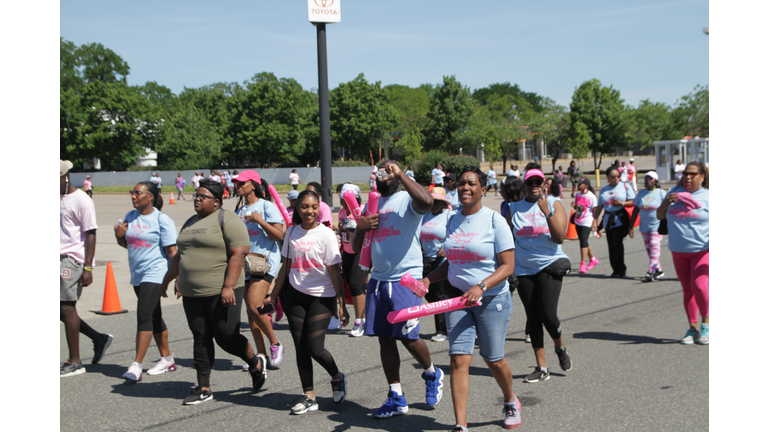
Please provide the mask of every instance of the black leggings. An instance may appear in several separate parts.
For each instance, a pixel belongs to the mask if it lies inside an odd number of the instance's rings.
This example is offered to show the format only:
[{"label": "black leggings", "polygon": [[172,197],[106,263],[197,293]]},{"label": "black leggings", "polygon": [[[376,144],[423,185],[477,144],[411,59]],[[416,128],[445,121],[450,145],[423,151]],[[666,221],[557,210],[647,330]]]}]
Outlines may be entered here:
[{"label": "black leggings", "polygon": [[556,276],[542,271],[534,275],[518,276],[519,283],[518,293],[523,303],[527,318],[526,325],[526,332],[530,335],[533,348],[543,348],[543,325],[553,339],[561,337],[561,327],[557,312],[558,303],[562,285],[562,276]]},{"label": "black leggings", "polygon": [[354,254],[350,254],[345,251],[342,251],[342,274],[350,288],[350,292],[353,297],[365,294],[367,285],[366,279],[368,273],[359,266],[360,253]]},{"label": "black leggings", "polygon": [[[430,284],[427,294],[425,296],[426,300],[431,303],[436,301],[448,299],[448,296],[445,292],[445,280]],[[443,262],[444,258],[440,257],[432,258],[423,257],[423,276],[425,277],[435,270]],[[434,314],[436,333],[446,335],[448,334],[447,330],[445,313]]]},{"label": "black leggings", "polygon": [[246,354],[249,343],[248,339],[240,333],[240,317],[243,300],[244,286],[233,290],[236,298],[235,305],[228,308],[222,305],[220,295],[205,297],[183,297],[183,304],[189,327],[193,334],[193,352],[194,364],[197,371],[198,383],[201,387],[209,387],[211,368],[215,359],[214,344],[214,338],[218,345],[228,353],[247,361]]},{"label": "black leggings", "polygon": [[160,300],[160,284],[147,282],[143,282],[138,286],[134,286],[134,290],[138,298],[137,307],[137,331],[142,332],[150,331],[154,334],[163,333],[167,328],[162,318],[162,314]]},{"label": "black leggings", "polygon": [[302,386],[304,393],[313,391],[313,371],[312,358],[316,361],[332,376],[338,375],[339,370],[331,354],[324,346],[325,337],[330,320],[337,303],[336,297],[314,297],[298,291],[289,284],[286,288],[286,294],[283,305],[296,350],[296,361]]},{"label": "black leggings", "polygon": [[591,227],[576,225],[574,225],[576,229],[578,237],[580,244],[580,248],[588,248],[589,246],[588,239],[589,241],[589,236],[591,232]]},{"label": "black leggings", "polygon": [[627,268],[624,259],[624,251],[623,240],[629,231],[623,227],[625,226],[621,226],[606,231],[606,235],[609,253],[610,263],[614,274],[621,274],[626,272]]}]

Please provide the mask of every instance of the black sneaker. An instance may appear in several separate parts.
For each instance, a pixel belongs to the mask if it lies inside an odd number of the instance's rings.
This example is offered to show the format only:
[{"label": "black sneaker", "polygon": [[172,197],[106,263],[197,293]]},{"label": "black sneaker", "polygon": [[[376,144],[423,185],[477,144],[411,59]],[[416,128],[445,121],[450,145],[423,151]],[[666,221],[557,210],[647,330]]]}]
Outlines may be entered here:
[{"label": "black sneaker", "polygon": [[347,393],[347,379],[345,374],[341,373],[342,377],[339,379],[332,379],[331,382],[333,397],[334,402],[338,404],[344,401],[346,397]]},{"label": "black sneaker", "polygon": [[659,268],[655,270],[653,274],[653,279],[655,280],[659,280],[660,278],[665,276],[665,275],[662,269]]},{"label": "black sneaker", "polygon": [[66,377],[73,376],[85,373],[86,371],[82,363],[72,363],[69,359],[60,368],[60,378]]},{"label": "black sneaker", "polygon": [[528,383],[533,383],[550,379],[550,374],[548,370],[544,372],[541,367],[536,366],[535,371],[524,378],[523,382]]},{"label": "black sneaker", "polygon": [[202,403],[213,399],[212,393],[208,390],[202,390],[201,386],[197,386],[193,388],[189,396],[184,399],[183,405],[194,405]]},{"label": "black sneaker", "polygon": [[564,371],[570,371],[572,368],[572,363],[570,357],[567,352],[565,346],[561,349],[556,349],[555,352],[558,357],[561,369]]},{"label": "black sneaker", "polygon": [[654,281],[654,272],[653,272],[649,270],[646,274],[645,277],[645,282],[650,282]]},{"label": "black sneaker", "polygon": [[253,371],[248,370],[251,375],[254,391],[258,391],[262,388],[265,383],[267,379],[266,364],[266,359],[263,355],[259,354],[257,356],[260,362],[260,369]]},{"label": "black sneaker", "polygon": [[626,272],[621,272],[623,273],[614,273],[609,276],[612,278],[625,278],[626,276]]},{"label": "black sneaker", "polygon": [[315,411],[319,408],[315,398],[310,398],[305,394],[304,394],[297,404],[291,408],[291,414],[299,415],[304,414],[310,411]]},{"label": "black sneaker", "polygon": [[92,359],[92,364],[97,364],[103,357],[108,347],[111,345],[113,338],[111,334],[101,334],[102,338],[100,343],[94,343],[94,355]]}]

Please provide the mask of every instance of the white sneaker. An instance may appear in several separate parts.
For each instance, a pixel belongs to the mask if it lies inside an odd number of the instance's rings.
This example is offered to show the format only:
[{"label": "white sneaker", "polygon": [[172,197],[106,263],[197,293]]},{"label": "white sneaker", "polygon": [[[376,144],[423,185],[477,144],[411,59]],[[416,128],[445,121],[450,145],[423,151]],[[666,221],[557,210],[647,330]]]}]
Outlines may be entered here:
[{"label": "white sneaker", "polygon": [[270,345],[270,360],[268,369],[273,370],[278,368],[283,363],[284,359],[284,347],[279,341],[277,345]]},{"label": "white sneaker", "polygon": [[438,333],[431,337],[431,339],[432,341],[439,342],[445,341],[447,338],[447,336],[443,334],[439,333]]},{"label": "white sneaker", "polygon": [[359,337],[363,335],[364,335],[364,331],[365,321],[363,320],[361,324],[355,324],[353,328],[350,332],[350,337]]},{"label": "white sneaker", "polygon": [[161,357],[154,367],[153,367],[146,372],[150,375],[157,375],[162,374],[166,372],[171,372],[177,369],[173,355],[171,355],[171,361],[164,360],[166,358]]},{"label": "white sneaker", "polygon": [[139,363],[134,361],[128,369],[123,375],[122,377],[126,379],[138,382],[142,380],[142,368]]}]

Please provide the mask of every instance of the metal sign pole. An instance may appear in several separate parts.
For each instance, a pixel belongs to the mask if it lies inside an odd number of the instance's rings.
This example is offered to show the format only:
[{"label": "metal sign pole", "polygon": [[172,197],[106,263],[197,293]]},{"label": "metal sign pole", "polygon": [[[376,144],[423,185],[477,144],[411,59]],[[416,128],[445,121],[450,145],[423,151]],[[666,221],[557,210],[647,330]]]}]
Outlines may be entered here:
[{"label": "metal sign pole", "polygon": [[316,23],[317,32],[318,65],[319,87],[319,114],[320,120],[319,124],[320,140],[320,159],[322,195],[322,199],[329,207],[333,207],[332,192],[332,164],[331,145],[330,122],[328,81],[327,64],[326,31],[326,23]]}]

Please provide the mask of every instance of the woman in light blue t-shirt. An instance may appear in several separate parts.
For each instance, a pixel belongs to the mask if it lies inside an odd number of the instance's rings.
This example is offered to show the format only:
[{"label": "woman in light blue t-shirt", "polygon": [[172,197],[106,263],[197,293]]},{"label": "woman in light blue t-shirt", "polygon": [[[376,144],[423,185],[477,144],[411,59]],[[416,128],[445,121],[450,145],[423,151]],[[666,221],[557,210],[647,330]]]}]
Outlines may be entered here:
[{"label": "woman in light blue t-shirt", "polygon": [[557,311],[563,276],[569,272],[571,264],[567,256],[562,252],[562,244],[566,236],[567,217],[561,201],[544,193],[541,188],[546,178],[537,163],[526,171],[524,181],[526,198],[518,202],[511,202],[508,216],[515,239],[515,268],[519,282],[518,291],[526,312],[526,332],[530,334],[532,346],[537,364],[535,371],[524,378],[524,382],[532,383],[549,379],[550,373],[546,365],[546,358],[544,350],[544,328],[555,342],[555,350],[561,367],[565,372],[571,369],[571,361],[562,339],[562,331]]},{"label": "woman in light blue t-shirt", "polygon": [[151,375],[155,375],[176,370],[175,360],[169,349],[167,328],[163,320],[160,302],[161,293],[159,288],[168,269],[168,260],[176,254],[176,228],[172,219],[160,211],[164,203],[157,187],[154,182],[139,182],[130,193],[134,210],[125,215],[125,221],[114,227],[117,243],[128,250],[128,257],[131,276],[131,283],[137,296],[137,339],[135,360],[123,375],[126,380],[137,381],[142,380],[143,367],[142,363],[153,336],[162,357],[156,365],[146,372]]},{"label": "woman in light blue t-shirt", "polygon": [[[620,172],[616,166],[611,166],[606,173],[608,185],[601,189],[598,199],[598,204],[593,211],[593,231],[599,231],[600,227],[605,229],[609,253],[609,259],[613,271],[611,278],[625,278],[627,268],[624,261],[624,251],[623,240],[628,235],[630,226],[628,216],[624,208],[632,206],[635,194],[631,187],[627,187],[626,183],[620,181]],[[604,209],[606,214],[603,218],[599,227],[598,224],[598,217]]]}]

